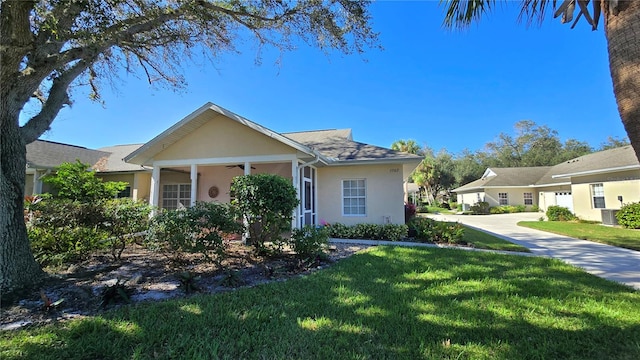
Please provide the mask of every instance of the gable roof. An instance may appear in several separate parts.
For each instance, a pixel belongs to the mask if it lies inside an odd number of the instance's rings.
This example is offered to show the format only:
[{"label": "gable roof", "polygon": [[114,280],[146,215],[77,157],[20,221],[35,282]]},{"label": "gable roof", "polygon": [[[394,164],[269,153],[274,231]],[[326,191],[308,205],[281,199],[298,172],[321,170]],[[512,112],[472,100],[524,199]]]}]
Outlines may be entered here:
[{"label": "gable roof", "polygon": [[485,175],[492,170],[496,175],[481,178],[451,191],[455,192],[470,191],[494,187],[539,187],[553,185],[570,184],[571,177],[640,169],[640,164],[632,147],[628,146],[606,150],[584,155],[550,167],[527,167],[505,168],[488,168]]},{"label": "gable roof", "polygon": [[281,134],[249,120],[215,104],[209,102],[187,116],[125,157],[124,161],[136,164],[152,165],[152,158],[166,148],[197,129],[207,122],[212,120],[221,115],[246,126],[295,149],[311,157],[317,157],[323,165],[337,165],[352,164],[362,162],[396,162],[419,161],[421,157],[367,144],[360,143],[353,141],[350,129],[339,129],[294,132]]},{"label": "gable roof", "polygon": [[78,160],[82,162],[94,166],[101,158],[109,156],[109,153],[103,151],[90,149],[84,147],[60,143],[44,140],[38,140],[26,145],[27,168],[46,169],[51,169],[56,167],[65,162],[69,162],[73,163]]},{"label": "gable roof", "polygon": [[98,172],[121,172],[144,171],[149,171],[151,170],[136,164],[125,163],[124,158],[128,155],[139,148],[144,144],[129,144],[127,145],[118,145],[101,148],[97,150],[109,153],[108,157],[102,158],[99,162],[94,165],[94,169]]},{"label": "gable roof", "polygon": [[547,166],[543,167],[531,167],[509,168],[488,168],[483,177],[479,179],[452,190],[454,192],[475,190],[477,189],[497,187],[518,187],[529,186],[534,187],[541,177],[542,177],[553,167]]}]

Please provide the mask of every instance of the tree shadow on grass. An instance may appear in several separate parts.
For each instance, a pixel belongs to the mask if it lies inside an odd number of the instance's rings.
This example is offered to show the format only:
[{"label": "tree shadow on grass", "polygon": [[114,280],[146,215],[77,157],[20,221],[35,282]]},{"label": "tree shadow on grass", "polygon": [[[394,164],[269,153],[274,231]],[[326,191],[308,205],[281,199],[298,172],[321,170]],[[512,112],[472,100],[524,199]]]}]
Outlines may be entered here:
[{"label": "tree shadow on grass", "polygon": [[[56,328],[46,327],[36,330],[37,336],[25,339],[16,347],[22,355],[10,354],[1,358],[66,359],[217,359],[432,359],[631,359],[640,357],[640,295],[629,288],[594,277],[554,260],[465,252],[454,250],[381,247],[340,262],[330,269],[300,278],[212,296],[199,296],[181,300],[127,307],[101,317],[65,323]],[[12,338],[7,334],[3,334],[1,343]]]}]

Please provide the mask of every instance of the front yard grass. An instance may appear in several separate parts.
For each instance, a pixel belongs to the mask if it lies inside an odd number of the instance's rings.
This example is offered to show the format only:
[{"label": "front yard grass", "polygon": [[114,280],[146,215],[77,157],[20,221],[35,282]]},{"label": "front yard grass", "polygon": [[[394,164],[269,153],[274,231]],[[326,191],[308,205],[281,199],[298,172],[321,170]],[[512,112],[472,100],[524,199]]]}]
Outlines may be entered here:
[{"label": "front yard grass", "polygon": [[525,221],[517,223],[518,225],[580,239],[592,241],[629,249],[640,251],[640,230],[627,229],[621,228],[604,226],[599,224],[582,223],[578,222],[544,221]]},{"label": "front yard grass", "polygon": [[468,243],[473,245],[475,248],[505,251],[530,252],[528,248],[513,243],[489,234],[488,233],[465,226],[463,240]]},{"label": "front yard grass", "polygon": [[0,359],[7,359],[293,359],[640,359],[640,291],[598,278],[557,260],[445,249],[388,247],[377,247],[343,260],[331,267],[306,276],[216,295],[201,295],[181,300],[135,305],[94,317],[16,331],[6,331],[0,334]]}]

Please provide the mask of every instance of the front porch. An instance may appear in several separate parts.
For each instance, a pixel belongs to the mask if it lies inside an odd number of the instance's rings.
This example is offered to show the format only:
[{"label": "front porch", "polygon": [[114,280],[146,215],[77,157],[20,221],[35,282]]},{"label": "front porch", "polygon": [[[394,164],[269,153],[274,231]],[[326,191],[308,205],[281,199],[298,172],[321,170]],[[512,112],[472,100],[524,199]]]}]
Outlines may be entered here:
[{"label": "front porch", "polygon": [[198,201],[216,201],[224,203],[228,203],[233,200],[233,195],[230,190],[231,183],[236,176],[265,173],[278,175],[290,180],[298,193],[299,205],[296,210],[292,226],[300,227],[306,224],[311,225],[317,224],[317,169],[309,163],[305,163],[295,156],[286,155],[282,156],[265,156],[229,158],[176,160],[154,162],[150,188],[150,204],[155,207],[171,210],[192,206]]}]

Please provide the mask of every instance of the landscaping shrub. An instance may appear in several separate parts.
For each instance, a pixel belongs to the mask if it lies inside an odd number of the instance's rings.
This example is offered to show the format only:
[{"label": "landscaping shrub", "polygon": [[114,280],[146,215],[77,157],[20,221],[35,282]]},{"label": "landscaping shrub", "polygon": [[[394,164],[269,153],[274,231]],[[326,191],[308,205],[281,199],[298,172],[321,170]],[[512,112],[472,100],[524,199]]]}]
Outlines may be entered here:
[{"label": "landscaping shrub", "polygon": [[90,254],[105,247],[104,241],[110,234],[104,226],[106,219],[101,202],[85,203],[64,199],[42,199],[44,200],[29,203],[26,209],[27,213],[26,220],[27,231],[32,251],[36,260],[43,266],[52,265],[60,265],[64,263],[81,260],[85,258]]},{"label": "landscaping shrub", "polygon": [[329,230],[325,227],[319,227],[306,225],[299,229],[293,229],[290,244],[292,248],[300,258],[315,258],[323,255],[329,238]]},{"label": "landscaping shrub", "polygon": [[640,203],[629,203],[631,204],[626,204],[616,213],[616,217],[618,221],[618,224],[626,228],[635,229],[640,229]]},{"label": "landscaping shrub", "polygon": [[546,212],[546,215],[549,221],[567,221],[574,220],[576,217],[572,214],[568,208],[554,205],[555,206],[549,206]]},{"label": "landscaping shrub", "polygon": [[474,214],[489,214],[490,212],[490,206],[488,202],[477,202],[477,203],[473,205],[470,207],[470,211]]},{"label": "landscaping shrub", "polygon": [[57,168],[55,173],[43,177],[42,181],[53,186],[55,192],[54,197],[61,199],[68,199],[83,202],[90,202],[102,199],[111,199],[116,197],[118,193],[126,188],[127,182],[104,182],[95,176],[95,171],[89,170],[91,166],[78,161],[75,163],[63,163]]},{"label": "landscaping shrub", "polygon": [[540,209],[538,205],[535,204],[531,206],[531,212],[540,212]]},{"label": "landscaping shrub", "polygon": [[195,206],[179,210],[167,211],[162,211],[151,220],[146,239],[150,248],[164,253],[175,261],[180,261],[184,252],[191,253],[201,253],[206,260],[213,261],[220,265],[220,261],[226,255],[224,240],[226,234],[238,233],[242,231],[242,227],[235,219],[229,206],[215,202],[197,202]]},{"label": "landscaping shrub", "polygon": [[377,224],[357,224],[353,226],[349,226],[339,223],[334,223],[327,227],[329,236],[333,238],[350,239],[362,239],[381,240],[398,241],[407,237],[409,227],[407,225],[397,224],[387,224],[383,225]]},{"label": "landscaping shrub", "polygon": [[353,238],[352,234],[351,233],[351,227],[341,223],[333,223],[326,227],[327,228],[329,232],[329,236],[333,238],[349,239]]},{"label": "landscaping shrub", "polygon": [[238,176],[234,178],[231,187],[231,191],[235,197],[233,204],[249,226],[249,237],[259,252],[265,252],[265,242],[279,243],[283,241],[281,234],[291,230],[292,214],[298,203],[296,190],[289,180],[277,175],[266,174]]},{"label": "landscaping shrub", "polygon": [[408,236],[408,226],[403,224],[387,224],[382,226],[382,233],[381,237],[383,240],[396,241],[400,241]]},{"label": "landscaping shrub", "polygon": [[415,230],[417,239],[423,241],[442,243],[459,244],[463,243],[462,239],[464,234],[464,227],[458,223],[437,221],[429,218],[417,218],[412,222],[411,227]]},{"label": "landscaping shrub", "polygon": [[492,207],[489,210],[491,214],[497,214],[514,213],[518,213],[525,212],[526,210],[526,206],[524,205],[515,205],[517,206],[509,205],[504,205],[500,206]]},{"label": "landscaping shrub", "polygon": [[496,206],[498,207],[491,207],[489,210],[490,214],[502,214],[507,213],[507,209],[505,207],[501,206]]},{"label": "landscaping shrub", "polygon": [[516,205],[515,207],[515,211],[513,212],[520,213],[525,212],[526,210],[526,206],[524,205]]},{"label": "landscaping shrub", "polygon": [[149,217],[152,208],[148,203],[127,198],[115,199],[104,201],[104,210],[105,222],[103,226],[110,236],[107,240],[114,260],[118,260],[128,244],[134,240],[134,235],[147,230],[149,222]]}]

